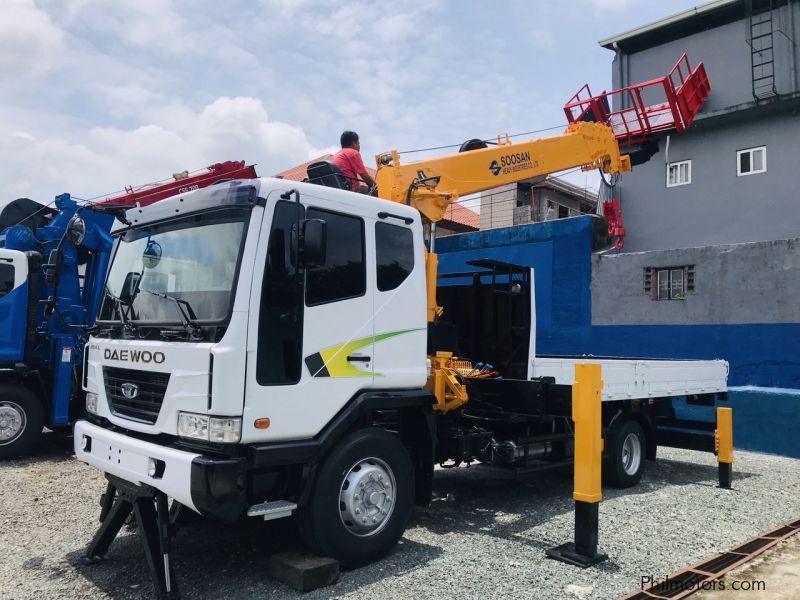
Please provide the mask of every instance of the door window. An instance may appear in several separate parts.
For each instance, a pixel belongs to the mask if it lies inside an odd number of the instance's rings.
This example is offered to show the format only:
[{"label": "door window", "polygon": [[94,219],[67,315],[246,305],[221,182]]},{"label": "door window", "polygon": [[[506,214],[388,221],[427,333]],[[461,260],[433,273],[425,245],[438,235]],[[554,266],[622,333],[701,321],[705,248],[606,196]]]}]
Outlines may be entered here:
[{"label": "door window", "polygon": [[379,291],[387,291],[395,289],[407,278],[413,269],[414,261],[413,235],[411,230],[405,227],[391,224],[378,222],[375,229],[376,245],[377,287]]},{"label": "door window", "polygon": [[0,297],[4,296],[14,289],[15,271],[14,266],[9,264],[0,264]]},{"label": "door window", "polygon": [[259,316],[256,379],[260,385],[278,385],[295,384],[300,380],[302,351],[303,311],[302,303],[303,291],[302,273],[298,273],[291,243],[292,231],[297,220],[302,217],[303,208],[294,202],[280,201],[276,204],[268,245]]},{"label": "door window", "polygon": [[307,211],[307,219],[323,219],[327,224],[326,264],[307,269],[306,278],[306,302],[308,306],[318,305],[361,296],[366,293],[366,281],[364,223],[361,218],[310,207]]}]

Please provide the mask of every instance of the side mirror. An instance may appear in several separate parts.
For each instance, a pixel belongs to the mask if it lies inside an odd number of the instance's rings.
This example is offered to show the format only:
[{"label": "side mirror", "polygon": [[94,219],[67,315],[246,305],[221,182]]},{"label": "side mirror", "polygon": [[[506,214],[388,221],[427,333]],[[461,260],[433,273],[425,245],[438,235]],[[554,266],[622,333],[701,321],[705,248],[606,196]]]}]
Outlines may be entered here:
[{"label": "side mirror", "polygon": [[43,269],[46,285],[51,288],[55,288],[63,260],[63,253],[59,250],[55,249],[50,252],[47,264],[43,265]]},{"label": "side mirror", "polygon": [[122,304],[129,305],[133,302],[137,294],[141,277],[140,273],[134,272],[129,272],[126,276],[121,290],[119,294],[119,299]]},{"label": "side mirror", "polygon": [[314,267],[324,264],[326,259],[326,248],[327,244],[326,221],[319,219],[306,219],[301,222],[301,253],[300,253],[302,264],[306,267]]},{"label": "side mirror", "polygon": [[147,269],[155,268],[160,262],[162,255],[162,248],[159,243],[149,240],[143,253],[143,267]]}]

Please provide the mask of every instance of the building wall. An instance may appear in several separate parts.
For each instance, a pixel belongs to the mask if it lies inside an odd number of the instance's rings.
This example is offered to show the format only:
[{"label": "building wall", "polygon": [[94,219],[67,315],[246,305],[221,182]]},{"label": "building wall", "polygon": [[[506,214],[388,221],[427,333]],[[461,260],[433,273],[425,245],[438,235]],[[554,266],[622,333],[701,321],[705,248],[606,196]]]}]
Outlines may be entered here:
[{"label": "building wall", "polygon": [[[615,325],[800,323],[800,239],[723,246],[609,255],[592,255],[591,268],[592,324],[597,325]],[[644,272],[647,267],[673,267],[694,265],[694,291],[687,291],[685,300],[654,300],[644,289]]]},{"label": "building wall", "polygon": [[[711,92],[700,113],[686,132],[659,138],[660,151],[647,162],[624,174],[617,188],[627,231],[623,252],[629,252],[795,238],[800,227],[798,220],[797,176],[800,171],[800,157],[796,151],[800,125],[800,103],[796,97],[757,106],[752,95],[751,49],[748,44],[749,26],[742,1],[740,20],[690,35],[652,47],[627,53],[624,39],[612,65],[614,88],[664,75],[679,56],[686,51],[692,65],[703,60],[710,81]],[[800,41],[800,2],[793,0],[773,11],[775,78],[777,91],[788,96],[799,90],[800,44],[793,46],[791,39]],[[767,172],[743,177],[736,176],[736,151],[762,145],[767,145]],[[689,185],[666,188],[666,163],[692,159],[692,181]]]},{"label": "building wall", "polygon": [[[798,177],[800,173],[800,155],[797,151],[797,141],[800,137],[800,116],[797,107],[768,113],[731,114],[711,122],[698,121],[686,132],[660,140],[660,150],[649,161],[624,174],[617,188],[627,232],[623,252],[631,252],[792,238],[800,232],[800,200],[798,190]],[[767,169],[765,173],[737,177],[737,150],[766,145]],[[691,184],[667,188],[666,183],[666,162],[692,160]]]},{"label": "building wall", "polygon": [[[742,3],[742,19],[738,21],[677,39],[670,42],[629,54],[623,52],[616,54],[612,69],[612,82],[615,89],[665,74],[685,51],[693,67],[699,61],[703,61],[711,84],[712,91],[702,111],[707,113],[753,101],[752,90],[751,52],[748,44],[749,24],[745,17],[744,3]],[[788,4],[773,10],[773,38],[775,61],[775,77],[777,91],[782,94],[798,91],[798,64],[800,60],[800,44],[794,48],[790,39],[800,40],[800,3],[794,0]]]},{"label": "building wall", "polygon": [[508,227],[514,225],[514,210],[516,206],[517,184],[515,183],[499,187],[481,194],[480,225],[481,230],[502,227]]}]

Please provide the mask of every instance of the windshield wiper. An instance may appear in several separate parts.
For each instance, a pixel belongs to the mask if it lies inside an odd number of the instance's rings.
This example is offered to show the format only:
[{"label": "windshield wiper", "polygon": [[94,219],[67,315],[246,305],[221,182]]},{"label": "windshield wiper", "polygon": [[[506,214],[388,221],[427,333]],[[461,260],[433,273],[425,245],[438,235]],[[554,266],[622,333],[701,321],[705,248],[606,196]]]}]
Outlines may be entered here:
[{"label": "windshield wiper", "polygon": [[180,316],[181,322],[184,328],[192,340],[199,340],[203,338],[202,328],[195,322],[197,318],[188,301],[163,293],[147,290],[139,290],[142,292],[161,298],[169,300],[173,302]]}]

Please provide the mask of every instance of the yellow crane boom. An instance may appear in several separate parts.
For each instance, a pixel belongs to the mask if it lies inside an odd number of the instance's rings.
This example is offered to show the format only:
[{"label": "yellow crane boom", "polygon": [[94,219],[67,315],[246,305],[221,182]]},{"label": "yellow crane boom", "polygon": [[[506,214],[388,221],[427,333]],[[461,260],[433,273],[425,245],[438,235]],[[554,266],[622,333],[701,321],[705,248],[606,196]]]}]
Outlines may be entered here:
[{"label": "yellow crane boom", "polygon": [[[442,219],[448,207],[459,199],[460,195],[474,193],[511,183],[576,167],[601,170],[607,173],[615,174],[630,170],[630,157],[621,155],[612,129],[605,124],[594,122],[573,122],[561,134],[518,142],[511,142],[509,136],[498,136],[496,144],[488,145],[476,140],[481,147],[403,164],[397,151],[376,155],[378,197],[416,207],[427,222],[434,223]],[[446,412],[468,401],[466,388],[458,376],[458,361],[448,352],[435,351],[431,357],[431,375],[428,384],[437,401],[435,408]],[[437,257],[433,250],[433,234],[425,255],[427,315],[431,323],[443,312],[436,299]]]},{"label": "yellow crane boom", "polygon": [[511,142],[508,136],[499,136],[496,144],[483,148],[433,157],[403,164],[397,151],[376,155],[377,169],[376,179],[379,197],[415,206],[431,223],[443,219],[446,209],[462,195],[479,192],[507,184],[576,167],[587,169],[600,169],[607,173],[619,173],[630,170],[630,157],[621,154],[612,129],[603,123],[578,122],[569,124],[562,134],[517,142]]}]

